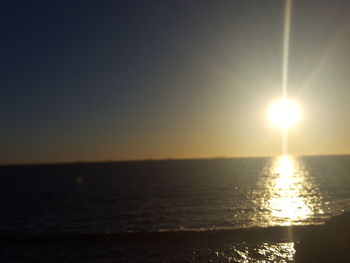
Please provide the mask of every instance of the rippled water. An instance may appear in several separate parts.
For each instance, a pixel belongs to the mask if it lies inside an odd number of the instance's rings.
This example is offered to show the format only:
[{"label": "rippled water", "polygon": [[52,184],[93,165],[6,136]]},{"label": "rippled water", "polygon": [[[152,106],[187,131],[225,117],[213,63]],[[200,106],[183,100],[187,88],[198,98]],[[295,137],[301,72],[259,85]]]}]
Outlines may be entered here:
[{"label": "rippled water", "polygon": [[[342,156],[302,157],[281,156],[276,158],[220,159],[197,160],[177,160],[138,162],[53,165],[13,167],[0,167],[2,182],[0,189],[1,196],[0,205],[4,213],[0,219],[0,230],[3,235],[52,235],[72,233],[81,234],[168,232],[227,230],[238,229],[255,226],[287,226],[320,224],[330,217],[348,209],[350,202],[350,156]],[[291,261],[294,253],[294,243],[276,237],[265,241],[260,237],[252,242],[243,242],[244,237],[238,236],[235,240],[222,242],[217,245],[208,244],[196,249],[196,243],[190,244],[190,251],[173,244],[177,257],[199,262],[212,257],[213,262],[255,262],[274,261],[287,262]],[[141,256],[146,248],[146,244],[137,244],[142,248],[135,254]],[[122,245],[117,248],[124,252],[117,257],[122,258],[127,254]],[[152,259],[167,257],[163,254],[148,256]],[[125,256],[125,262],[138,260]],[[180,238],[180,243],[185,242],[188,238]]]}]

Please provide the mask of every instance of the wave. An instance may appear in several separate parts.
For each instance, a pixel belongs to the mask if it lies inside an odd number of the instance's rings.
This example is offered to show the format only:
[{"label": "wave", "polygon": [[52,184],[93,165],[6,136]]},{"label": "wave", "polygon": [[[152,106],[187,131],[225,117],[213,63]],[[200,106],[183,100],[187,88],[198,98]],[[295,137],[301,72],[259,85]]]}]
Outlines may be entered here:
[{"label": "wave", "polygon": [[66,244],[80,242],[94,243],[105,242],[121,243],[128,242],[136,243],[134,242],[202,242],[210,241],[217,242],[226,241],[273,242],[292,242],[299,241],[304,234],[309,234],[315,231],[321,227],[320,225],[306,225],[302,226],[283,226],[261,227],[256,227],[236,229],[187,229],[168,230],[162,229],[158,231],[150,232],[134,232],[112,233],[79,233],[75,232],[65,233],[49,233],[38,235],[34,235],[18,234],[14,235],[0,236],[0,245],[11,245],[31,243],[31,244],[38,243],[53,244],[62,243]]}]

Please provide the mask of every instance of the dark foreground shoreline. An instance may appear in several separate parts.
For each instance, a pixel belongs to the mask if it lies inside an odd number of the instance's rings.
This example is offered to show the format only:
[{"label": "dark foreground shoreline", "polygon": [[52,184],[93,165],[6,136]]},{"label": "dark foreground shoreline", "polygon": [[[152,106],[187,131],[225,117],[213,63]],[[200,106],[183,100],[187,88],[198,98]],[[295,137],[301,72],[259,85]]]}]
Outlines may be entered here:
[{"label": "dark foreground shoreline", "polygon": [[254,247],[258,244],[267,243],[271,245],[292,242],[299,242],[303,236],[316,232],[321,226],[310,226],[272,227],[262,227],[226,230],[188,231],[145,232],[127,233],[71,233],[61,234],[57,233],[38,235],[20,235],[0,236],[0,262],[116,262],[241,262],[239,261],[226,260],[236,253],[235,248],[244,250],[248,247]]},{"label": "dark foreground shoreline", "polygon": [[340,263],[345,263],[350,262],[350,211],[341,215],[333,217],[315,231],[304,233],[300,242],[296,243],[295,248],[296,248],[295,261],[298,263],[308,263],[310,262],[327,263],[335,262]]},{"label": "dark foreground shoreline", "polygon": [[[252,244],[265,242],[270,244],[293,243],[295,249],[294,262],[298,263],[311,262],[350,262],[347,252],[350,247],[350,212],[342,215],[332,218],[323,225],[257,227],[237,229],[197,231],[186,231],[182,230],[176,231],[116,233],[67,233],[63,234],[57,233],[38,235],[28,235],[30,234],[0,236],[0,258],[2,262],[35,262],[39,261],[62,262],[129,262],[185,262],[208,262],[207,255],[201,258],[196,254],[197,258],[191,257],[191,253],[195,254],[194,249],[208,251],[231,246],[235,244]],[[117,261],[110,261],[111,255]],[[165,260],[159,261],[154,258]]]}]

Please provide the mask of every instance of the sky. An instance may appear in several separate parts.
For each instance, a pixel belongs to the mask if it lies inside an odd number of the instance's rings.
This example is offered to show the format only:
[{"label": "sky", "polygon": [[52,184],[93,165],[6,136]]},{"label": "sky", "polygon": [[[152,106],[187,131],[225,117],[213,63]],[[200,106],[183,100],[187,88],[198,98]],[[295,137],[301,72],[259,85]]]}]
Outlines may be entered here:
[{"label": "sky", "polygon": [[[281,153],[280,131],[271,125],[267,118],[267,107],[281,96],[284,5],[283,0],[171,1],[66,1],[47,0],[43,1],[0,1],[0,69],[0,164],[33,163],[178,158],[236,157],[277,155]],[[302,107],[302,121],[289,131],[289,154],[350,154],[350,1],[294,0],[292,6],[288,95]]]}]

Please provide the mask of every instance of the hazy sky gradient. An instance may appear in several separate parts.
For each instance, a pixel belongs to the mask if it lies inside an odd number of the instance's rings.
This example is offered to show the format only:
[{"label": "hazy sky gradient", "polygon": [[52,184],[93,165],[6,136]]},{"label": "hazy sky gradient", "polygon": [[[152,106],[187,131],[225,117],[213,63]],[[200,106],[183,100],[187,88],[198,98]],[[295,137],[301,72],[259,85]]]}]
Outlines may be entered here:
[{"label": "hazy sky gradient", "polygon": [[[51,1],[2,1],[0,5],[1,34],[0,51],[1,56],[0,137],[0,163],[50,162],[158,158],[176,158],[226,156],[250,156],[271,155],[280,154],[280,132],[270,125],[266,116],[267,107],[281,95],[283,19],[284,2],[280,0],[204,1]],[[303,106],[303,121],[290,132],[290,154],[337,154],[350,152],[350,1],[309,1],[295,0],[293,4],[290,59],[289,94]]]}]

